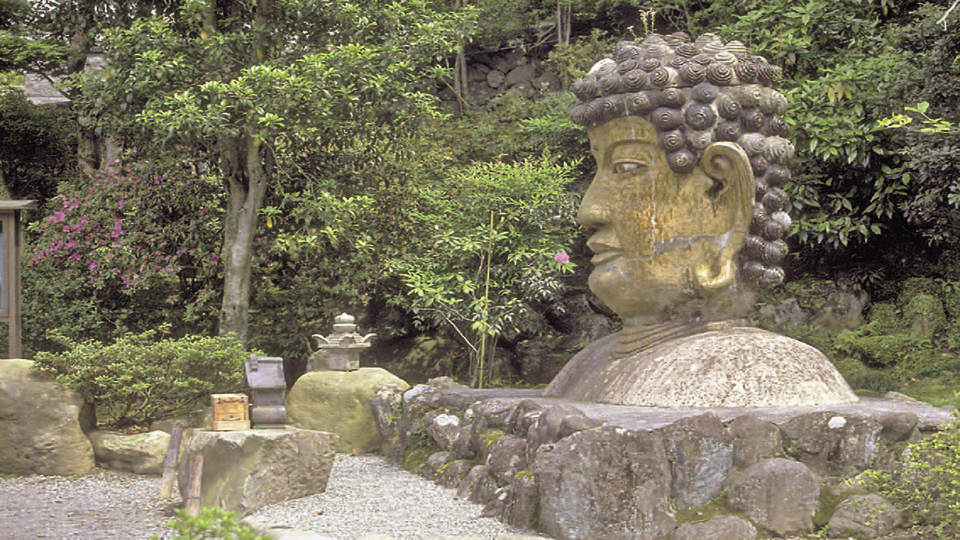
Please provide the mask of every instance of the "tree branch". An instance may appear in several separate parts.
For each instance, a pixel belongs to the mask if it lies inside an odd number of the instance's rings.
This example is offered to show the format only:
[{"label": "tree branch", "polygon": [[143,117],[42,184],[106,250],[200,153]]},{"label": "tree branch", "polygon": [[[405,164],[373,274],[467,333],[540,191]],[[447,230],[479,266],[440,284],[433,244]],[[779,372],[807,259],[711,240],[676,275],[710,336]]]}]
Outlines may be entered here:
[{"label": "tree branch", "polygon": [[942,18],[937,21],[937,23],[942,25],[945,31],[947,28],[947,19],[953,10],[960,4],[960,0],[954,0],[953,4],[950,6]]}]

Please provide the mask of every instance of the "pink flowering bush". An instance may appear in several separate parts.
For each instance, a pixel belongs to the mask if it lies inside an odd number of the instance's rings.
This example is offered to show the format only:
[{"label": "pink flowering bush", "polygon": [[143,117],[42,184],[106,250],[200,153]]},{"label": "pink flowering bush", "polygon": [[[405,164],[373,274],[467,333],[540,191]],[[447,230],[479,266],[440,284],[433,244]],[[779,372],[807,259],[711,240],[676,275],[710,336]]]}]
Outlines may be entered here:
[{"label": "pink flowering bush", "polygon": [[137,162],[135,153],[89,182],[62,183],[59,195],[47,204],[51,213],[30,225],[31,240],[24,265],[25,324],[31,336],[43,335],[45,329],[58,328],[69,336],[108,338],[130,330],[142,330],[171,320],[180,329],[186,324],[205,331],[216,325],[214,301],[218,284],[221,188],[197,166],[188,162]]}]

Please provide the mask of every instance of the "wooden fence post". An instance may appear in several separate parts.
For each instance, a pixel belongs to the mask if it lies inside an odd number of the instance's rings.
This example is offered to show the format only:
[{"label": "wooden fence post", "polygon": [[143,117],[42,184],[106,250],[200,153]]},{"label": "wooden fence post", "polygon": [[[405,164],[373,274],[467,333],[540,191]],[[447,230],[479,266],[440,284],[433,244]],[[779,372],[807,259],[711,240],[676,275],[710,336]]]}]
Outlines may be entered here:
[{"label": "wooden fence post", "polygon": [[203,460],[203,455],[199,453],[189,455],[188,474],[188,484],[187,495],[185,503],[186,514],[191,517],[196,517],[199,513],[201,505],[201,487]]},{"label": "wooden fence post", "polygon": [[170,443],[165,461],[160,494],[160,499],[169,499],[172,495],[174,482],[177,476],[177,465],[183,430],[182,426],[178,425],[174,425],[171,431]]}]

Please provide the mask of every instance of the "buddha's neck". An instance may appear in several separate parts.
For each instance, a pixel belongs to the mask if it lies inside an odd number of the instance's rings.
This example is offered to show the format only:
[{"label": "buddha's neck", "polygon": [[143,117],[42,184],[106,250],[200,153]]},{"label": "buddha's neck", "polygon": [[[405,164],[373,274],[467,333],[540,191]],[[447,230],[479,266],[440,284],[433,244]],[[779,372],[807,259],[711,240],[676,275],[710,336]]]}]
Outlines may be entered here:
[{"label": "buddha's neck", "polygon": [[669,321],[644,324],[626,325],[619,334],[619,342],[613,352],[615,358],[626,358],[665,342],[700,333],[737,327],[753,326],[749,319],[732,319],[717,321],[706,321],[697,319],[693,320]]}]

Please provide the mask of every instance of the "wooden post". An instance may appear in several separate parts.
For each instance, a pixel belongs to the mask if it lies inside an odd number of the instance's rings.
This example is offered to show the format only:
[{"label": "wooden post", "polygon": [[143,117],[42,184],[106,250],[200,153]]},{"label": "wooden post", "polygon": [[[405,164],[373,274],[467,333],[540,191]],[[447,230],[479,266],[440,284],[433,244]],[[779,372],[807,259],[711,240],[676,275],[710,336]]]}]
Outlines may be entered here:
[{"label": "wooden post", "polygon": [[168,499],[172,497],[173,485],[177,475],[177,467],[180,447],[183,431],[182,425],[174,425],[171,431],[170,443],[165,461],[160,494],[160,499]]},{"label": "wooden post", "polygon": [[187,497],[185,503],[185,510],[187,515],[191,517],[195,517],[199,515],[201,504],[201,487],[203,460],[203,455],[199,453],[189,455],[188,472],[188,480]]}]

